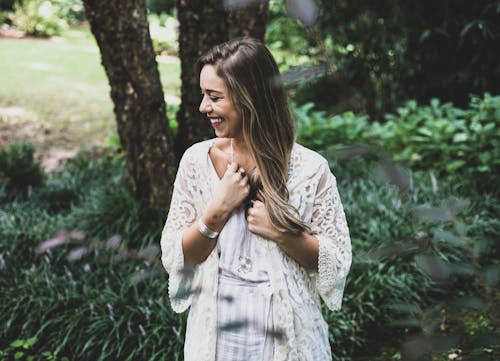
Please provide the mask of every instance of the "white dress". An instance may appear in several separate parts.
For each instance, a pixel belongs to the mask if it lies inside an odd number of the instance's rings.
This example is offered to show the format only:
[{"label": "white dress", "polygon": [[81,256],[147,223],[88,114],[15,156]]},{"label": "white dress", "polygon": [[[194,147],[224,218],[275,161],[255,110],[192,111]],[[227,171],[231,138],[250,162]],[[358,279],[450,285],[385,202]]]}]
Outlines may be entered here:
[{"label": "white dress", "polygon": [[[261,244],[266,251],[268,270],[271,299],[270,311],[273,331],[266,333],[275,335],[273,342],[273,361],[316,361],[331,360],[331,348],[328,335],[328,326],[322,317],[320,297],[331,311],[340,308],[346,279],[351,263],[351,245],[347,224],[334,177],[329,168],[327,160],[317,153],[295,143],[292,151],[289,166],[287,187],[289,192],[289,203],[297,209],[302,220],[308,223],[319,243],[318,271],[307,270],[281,251],[276,243],[257,236],[251,243]],[[170,305],[175,312],[183,312],[189,309],[184,346],[184,361],[216,361],[219,319],[228,315],[219,314],[219,282],[220,256],[216,246],[207,259],[195,267],[194,271],[186,271],[182,246],[183,234],[201,215],[213,196],[213,171],[207,161],[209,151],[215,139],[211,139],[194,145],[185,152],[179,165],[168,216],[161,236],[162,262],[169,275],[169,292]]]},{"label": "white dress", "polygon": [[[273,338],[270,333],[273,329],[271,303],[271,287],[268,272],[268,264],[270,260],[264,243],[247,229],[244,206],[234,211],[226,223],[217,240],[217,251],[219,255],[219,278],[218,283],[216,361],[273,361]],[[207,158],[208,165],[212,171],[212,187],[213,191],[219,185],[220,180],[209,156]]]}]

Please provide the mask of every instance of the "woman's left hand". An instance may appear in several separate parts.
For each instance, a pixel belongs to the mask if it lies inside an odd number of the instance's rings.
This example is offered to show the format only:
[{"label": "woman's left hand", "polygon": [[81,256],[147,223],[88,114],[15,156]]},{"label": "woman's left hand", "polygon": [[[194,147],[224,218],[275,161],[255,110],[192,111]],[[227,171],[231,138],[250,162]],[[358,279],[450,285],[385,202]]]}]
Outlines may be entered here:
[{"label": "woman's left hand", "polygon": [[253,233],[263,238],[277,242],[281,239],[282,233],[277,230],[271,223],[269,215],[264,203],[260,200],[254,200],[251,207],[247,211],[247,217],[248,230]]},{"label": "woman's left hand", "polygon": [[305,268],[318,271],[319,241],[315,236],[303,232],[297,235],[295,235],[277,230],[271,223],[267,208],[258,194],[258,200],[252,201],[252,205],[247,211],[247,221],[249,231],[265,239],[273,241],[280,247],[282,251],[292,258]]}]

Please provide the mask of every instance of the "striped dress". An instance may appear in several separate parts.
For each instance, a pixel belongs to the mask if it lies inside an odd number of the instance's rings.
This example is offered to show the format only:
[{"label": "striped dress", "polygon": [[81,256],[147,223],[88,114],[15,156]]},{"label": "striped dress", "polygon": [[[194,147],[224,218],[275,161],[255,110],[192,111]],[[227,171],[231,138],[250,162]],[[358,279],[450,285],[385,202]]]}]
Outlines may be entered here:
[{"label": "striped dress", "polygon": [[[217,328],[216,361],[271,361],[273,357],[273,340],[269,331],[273,330],[271,299],[272,295],[268,271],[269,259],[264,243],[247,230],[247,226],[244,207],[235,210],[225,225],[218,238],[217,250],[219,254],[219,260],[217,312]],[[218,187],[220,180],[209,157],[207,156],[212,176],[212,188]]]}]

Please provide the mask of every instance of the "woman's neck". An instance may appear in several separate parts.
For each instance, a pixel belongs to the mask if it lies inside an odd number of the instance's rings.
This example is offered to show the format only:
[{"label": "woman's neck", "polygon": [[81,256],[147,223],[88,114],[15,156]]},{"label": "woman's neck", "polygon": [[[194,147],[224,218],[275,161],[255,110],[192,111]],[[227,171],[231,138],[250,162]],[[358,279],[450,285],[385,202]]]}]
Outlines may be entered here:
[{"label": "woman's neck", "polygon": [[241,139],[234,138],[230,138],[230,147],[234,154],[237,154],[242,156],[246,158],[247,155],[250,155],[250,150],[246,143]]},{"label": "woman's neck", "polygon": [[230,138],[230,144],[231,152],[233,160],[238,162],[241,165],[246,168],[248,168],[247,171],[255,168],[255,162],[251,154],[250,149],[247,144],[243,141],[235,138]]}]

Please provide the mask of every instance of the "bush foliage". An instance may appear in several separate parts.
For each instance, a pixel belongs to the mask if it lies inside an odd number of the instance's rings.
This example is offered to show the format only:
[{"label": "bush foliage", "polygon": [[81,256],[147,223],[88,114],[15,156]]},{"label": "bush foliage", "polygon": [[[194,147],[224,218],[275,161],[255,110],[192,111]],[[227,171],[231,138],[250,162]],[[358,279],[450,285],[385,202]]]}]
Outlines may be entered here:
[{"label": "bush foliage", "polygon": [[333,146],[336,147],[357,142],[372,146],[374,151],[385,152],[392,158],[415,170],[431,170],[440,178],[452,178],[460,174],[460,183],[464,188],[472,186],[494,191],[496,178],[500,172],[500,96],[493,96],[487,93],[482,97],[472,96],[469,108],[464,110],[447,103],[442,104],[438,99],[432,99],[429,105],[420,105],[415,101],[409,101],[397,109],[397,114],[387,114],[382,121],[369,121],[368,116],[359,116],[347,111],[339,115],[329,116],[323,111],[315,110],[312,102],[294,108],[299,130],[299,142],[316,149],[325,150]]},{"label": "bush foliage", "polygon": [[35,148],[32,144],[25,142],[16,142],[11,144],[5,149],[0,149],[0,186],[18,189],[19,190],[25,190],[30,186],[36,186],[41,184],[44,178],[43,172],[39,162],[34,159]]},{"label": "bush foliage", "polygon": [[50,1],[42,0],[25,0],[14,4],[15,15],[13,23],[20,30],[26,32],[26,34],[35,36],[46,37],[57,35],[60,35],[62,30],[67,26],[67,23],[62,19],[60,17],[55,6]]},{"label": "bush foliage", "polygon": [[[308,57],[313,62],[326,64],[328,69],[323,76],[299,87],[296,97],[298,104],[313,100],[322,108],[334,111],[350,110],[366,113],[373,117],[379,117],[388,112],[393,112],[401,104],[401,100],[410,98],[426,103],[434,97],[466,107],[469,93],[499,92],[500,74],[495,49],[500,37],[500,10],[498,0],[490,0],[475,2],[461,0],[436,2],[432,1],[406,2],[391,0],[374,2],[338,0],[320,0],[316,1],[270,1],[270,17],[266,41],[272,49],[279,49],[288,53],[289,57],[283,56],[285,64],[297,54]],[[318,16],[315,25],[305,28],[287,16],[284,3],[289,8],[306,13],[311,4],[317,4]]]}]

